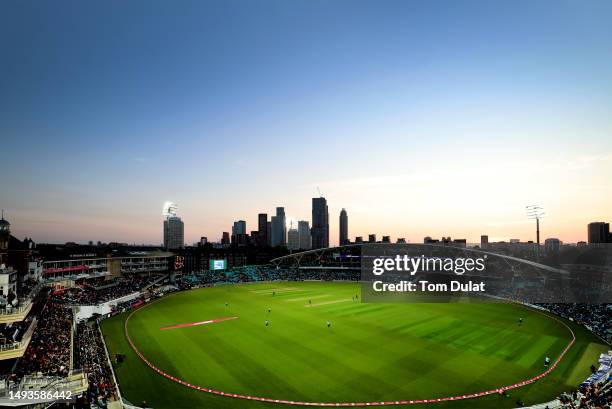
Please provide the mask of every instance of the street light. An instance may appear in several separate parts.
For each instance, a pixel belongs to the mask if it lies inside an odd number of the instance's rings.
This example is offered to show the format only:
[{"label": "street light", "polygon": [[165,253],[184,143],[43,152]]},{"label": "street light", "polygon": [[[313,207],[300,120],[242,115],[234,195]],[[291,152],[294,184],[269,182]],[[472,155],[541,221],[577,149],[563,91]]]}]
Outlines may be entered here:
[{"label": "street light", "polygon": [[526,208],[527,217],[532,220],[535,219],[536,221],[536,230],[537,240],[536,257],[539,262],[540,242],[540,236],[539,221],[545,214],[543,208],[538,205],[527,205]]}]

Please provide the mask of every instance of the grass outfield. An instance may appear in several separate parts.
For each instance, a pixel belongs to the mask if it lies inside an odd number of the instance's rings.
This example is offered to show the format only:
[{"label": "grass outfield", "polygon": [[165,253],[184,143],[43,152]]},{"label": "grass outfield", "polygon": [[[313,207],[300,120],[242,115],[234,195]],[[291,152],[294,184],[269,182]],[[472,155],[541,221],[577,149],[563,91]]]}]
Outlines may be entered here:
[{"label": "grass outfield", "polygon": [[[129,321],[129,334],[141,353],[159,369],[193,384],[234,393],[281,399],[324,402],[426,399],[477,392],[515,383],[542,373],[544,356],[555,359],[571,340],[571,334],[564,325],[537,312],[512,304],[363,304],[351,298],[360,291],[356,283],[289,282],[224,286],[172,294],[135,312]],[[278,405],[228,398],[193,390],[166,379],[145,365],[131,349],[124,335],[126,313],[103,321],[102,327],[110,353],[126,354],[126,360],[115,367],[123,397],[138,406],[144,401],[153,408],[272,408]],[[551,400],[559,393],[573,388],[588,376],[590,366],[608,347],[581,327],[569,323],[578,339],[554,371],[545,379],[510,392],[511,397],[494,396],[432,405],[439,408],[482,407],[514,407],[518,398],[529,404]],[[224,317],[239,317],[232,320],[195,326],[163,330],[159,328],[180,324],[205,321]],[[525,318],[522,327],[517,325],[518,316]]]}]

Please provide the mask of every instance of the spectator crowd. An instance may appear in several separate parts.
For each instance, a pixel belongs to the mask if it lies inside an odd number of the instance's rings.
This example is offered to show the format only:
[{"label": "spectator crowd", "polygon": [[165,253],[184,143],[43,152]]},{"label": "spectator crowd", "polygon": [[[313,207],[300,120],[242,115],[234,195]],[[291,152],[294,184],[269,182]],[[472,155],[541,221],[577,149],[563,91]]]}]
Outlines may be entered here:
[{"label": "spectator crowd", "polygon": [[23,357],[18,362],[14,374],[18,378],[31,374],[37,374],[57,376],[66,376],[69,370],[71,346],[73,315],[71,309],[66,308],[62,305],[49,300],[44,306],[38,317],[38,323]]},{"label": "spectator crowd", "polygon": [[586,327],[608,343],[612,343],[612,304],[538,304],[541,306],[560,316],[571,320]]},{"label": "spectator crowd", "polygon": [[111,371],[107,359],[104,345],[96,325],[92,322],[82,322],[77,325],[75,340],[75,367],[81,368],[87,373],[88,381],[87,402],[101,408],[107,407],[107,403],[113,398],[116,398],[115,393],[115,389]]},{"label": "spectator crowd", "polygon": [[612,409],[612,381],[609,380],[601,384],[583,386],[570,393],[564,393],[559,396],[562,409],[590,409],[594,408],[599,409]]},{"label": "spectator crowd", "polygon": [[85,281],[78,286],[66,289],[60,292],[56,292],[53,296],[54,301],[60,303],[67,305],[97,305],[115,299],[140,291],[165,276],[161,274],[153,274],[145,276],[126,276],[109,280],[92,282]]}]

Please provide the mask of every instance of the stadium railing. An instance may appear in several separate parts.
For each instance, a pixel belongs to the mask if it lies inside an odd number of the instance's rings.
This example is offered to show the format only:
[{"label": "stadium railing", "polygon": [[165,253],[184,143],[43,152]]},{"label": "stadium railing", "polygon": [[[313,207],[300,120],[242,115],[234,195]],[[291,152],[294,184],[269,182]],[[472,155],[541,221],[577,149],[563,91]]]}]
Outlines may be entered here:
[{"label": "stadium railing", "polygon": [[105,356],[109,368],[110,368],[115,394],[122,406],[126,407],[125,406],[120,390],[115,373],[114,368],[111,361],[107,346],[105,341],[104,336],[99,324],[101,320],[96,320],[96,326],[104,348]]}]

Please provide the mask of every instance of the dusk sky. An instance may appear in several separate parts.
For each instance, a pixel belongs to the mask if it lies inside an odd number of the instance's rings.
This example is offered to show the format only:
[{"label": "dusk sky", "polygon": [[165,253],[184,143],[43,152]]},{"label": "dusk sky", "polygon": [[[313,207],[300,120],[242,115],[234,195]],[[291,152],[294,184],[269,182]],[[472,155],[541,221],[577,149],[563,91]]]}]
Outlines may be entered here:
[{"label": "dusk sky", "polygon": [[374,233],[421,242],[424,236],[465,238],[474,243],[484,233],[494,240],[535,240],[535,227],[525,216],[525,205],[537,203],[546,209],[541,238],[556,237],[568,242],[586,240],[587,222],[612,219],[612,1],[314,1],[42,1],[10,0],[0,2],[0,204],[17,238],[32,237],[36,242],[95,241],[162,243],[162,205],[167,199],[178,203],[188,244],[204,236],[215,242],[237,219],[247,220],[247,230],[256,230],[257,212],[273,213],[276,206],[284,206],[290,218],[311,220],[311,201],[319,188],[330,204],[330,243],[337,244],[339,209],[348,209],[350,237]]}]

